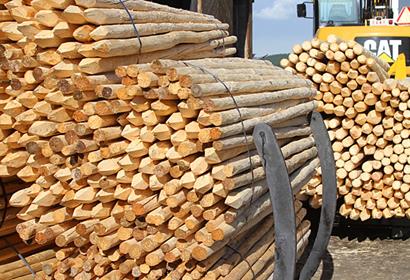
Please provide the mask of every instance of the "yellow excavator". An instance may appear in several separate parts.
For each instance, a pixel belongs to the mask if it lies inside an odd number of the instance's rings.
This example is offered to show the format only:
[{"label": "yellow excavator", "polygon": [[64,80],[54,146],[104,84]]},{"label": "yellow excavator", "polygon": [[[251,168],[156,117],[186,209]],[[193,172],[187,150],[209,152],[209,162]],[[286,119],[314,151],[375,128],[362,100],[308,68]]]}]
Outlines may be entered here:
[{"label": "yellow excavator", "polygon": [[[313,19],[314,32],[317,38],[324,40],[331,34],[336,35],[342,39],[347,40],[355,40],[377,56],[383,59],[391,64],[390,74],[395,74],[396,79],[403,79],[410,76],[410,6],[410,0],[401,0],[314,0],[311,2],[306,2],[297,5],[297,11],[298,17],[301,17]],[[313,16],[307,16],[307,5],[313,5]]]}]

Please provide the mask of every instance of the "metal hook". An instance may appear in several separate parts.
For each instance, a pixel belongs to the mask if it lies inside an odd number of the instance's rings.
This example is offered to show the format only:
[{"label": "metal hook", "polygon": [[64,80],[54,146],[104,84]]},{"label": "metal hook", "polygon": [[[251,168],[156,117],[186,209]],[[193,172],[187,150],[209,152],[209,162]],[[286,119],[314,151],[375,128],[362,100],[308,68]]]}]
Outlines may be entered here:
[{"label": "metal hook", "polygon": [[321,214],[319,227],[312,249],[300,274],[299,280],[306,280],[311,279],[317,270],[324,255],[328,245],[332,231],[336,209],[337,192],[336,171],[335,162],[330,140],[326,127],[320,114],[314,111],[309,117],[311,130],[317,147],[322,173],[322,180],[323,190]]},{"label": "metal hook", "polygon": [[267,124],[261,123],[256,126],[253,133],[254,140],[258,153],[262,159],[262,161],[265,171],[267,184],[269,189],[275,225],[275,267],[273,279],[281,280],[286,279],[294,279],[296,264],[296,222],[293,193],[290,182],[284,158],[271,127]]},{"label": "metal hook", "polygon": [[294,205],[294,194],[290,182],[284,158],[271,127],[266,124],[259,124],[254,128],[253,136],[258,153],[262,159],[262,163],[265,170],[267,183],[270,193],[275,224],[275,241],[276,245],[275,268],[273,279],[293,279],[306,280],[311,279],[318,268],[327,248],[330,238],[336,210],[337,189],[336,178],[336,169],[331,144],[326,127],[320,114],[316,112],[314,112],[308,116],[311,129],[318,151],[322,173],[323,195],[320,222],[317,235],[310,253],[304,266],[301,271],[299,276],[295,275],[296,263],[296,219]]}]

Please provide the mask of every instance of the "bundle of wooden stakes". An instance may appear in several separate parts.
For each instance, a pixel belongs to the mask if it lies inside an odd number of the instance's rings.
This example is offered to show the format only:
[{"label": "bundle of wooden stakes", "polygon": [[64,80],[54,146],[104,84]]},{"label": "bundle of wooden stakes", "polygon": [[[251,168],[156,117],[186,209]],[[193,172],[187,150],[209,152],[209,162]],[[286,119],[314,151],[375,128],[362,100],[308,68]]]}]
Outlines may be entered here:
[{"label": "bundle of wooden stakes", "polygon": [[[359,219],[363,220],[410,216],[410,142],[409,138],[410,118],[410,106],[408,86],[403,83],[387,78],[388,64],[367,51],[360,45],[354,42],[343,42],[331,35],[326,43],[315,39],[294,47],[288,58],[282,61],[282,66],[313,81],[318,91],[316,98],[319,103],[319,110],[324,113],[336,160],[339,194],[345,200],[340,209],[340,214],[355,220]],[[303,191],[305,195],[315,195],[313,205],[320,200],[321,185],[316,180]],[[318,186],[319,192],[313,191],[314,186]]]},{"label": "bundle of wooden stakes", "polygon": [[[48,249],[37,253],[33,253],[25,258],[25,261],[21,260],[11,261],[6,259],[6,262],[2,254],[1,260],[5,264],[0,265],[0,275],[1,279],[20,280],[26,280],[41,279],[45,278],[45,275],[51,275],[51,273],[54,269],[53,268],[57,261],[56,255],[56,251],[52,249]],[[33,273],[36,273],[36,276],[34,277]]]},{"label": "bundle of wooden stakes", "polygon": [[[22,221],[18,219],[18,213],[20,209],[9,207],[8,202],[12,194],[19,190],[26,188],[30,185],[12,177],[6,178],[2,178],[0,194],[0,236],[1,240],[0,245],[0,264],[0,279],[33,279],[32,273],[26,265],[22,261],[18,259],[17,253],[24,256],[33,255],[25,260],[32,266],[31,269],[35,272],[42,270],[43,266],[49,265],[55,256],[55,251],[43,249],[45,245],[35,244],[28,245],[24,243],[16,232],[16,226]],[[12,141],[8,142],[5,138],[10,135],[9,131],[5,130],[2,121],[0,121],[0,139],[2,140],[0,144],[0,158],[3,158],[16,143]],[[2,68],[6,57],[11,58],[12,54],[4,50],[3,45],[7,46],[11,44],[15,38],[10,39],[6,34],[0,31],[0,59]],[[0,92],[2,99],[1,108],[7,103],[8,98],[5,94],[5,88],[8,86],[9,78],[4,70],[0,68]],[[14,20],[7,9],[4,5],[5,1],[0,1],[0,30]],[[0,174],[7,168],[1,166]],[[13,136],[8,139],[12,140]]]},{"label": "bundle of wooden stakes", "polygon": [[[54,242],[61,248],[46,266],[41,263],[49,257],[33,257],[32,265],[45,270],[37,275],[39,279],[92,279],[97,276],[107,279],[127,278],[212,279],[222,276],[233,279],[242,274],[245,279],[251,279],[254,273],[260,279],[267,279],[273,270],[274,240],[269,198],[260,159],[257,155],[250,135],[244,140],[241,131],[251,132],[256,123],[266,122],[274,126],[282,145],[295,191],[308,180],[318,164],[314,144],[304,116],[315,108],[310,99],[315,93],[306,82],[265,63],[242,60],[203,60],[193,67],[194,61],[187,61],[182,64],[171,61],[117,68],[117,76],[113,72],[117,66],[149,62],[156,58],[189,59],[228,56],[236,52],[231,46],[237,39],[227,33],[228,26],[209,16],[171,8],[142,0],[125,1],[132,20],[119,2],[110,0],[92,0],[62,1],[58,0],[2,1],[0,6],[1,114],[0,177],[12,181],[17,177],[25,182],[6,186],[12,196],[10,203],[21,210],[11,209],[5,223],[13,228],[16,222],[15,216],[25,221],[16,226],[20,237],[36,244],[25,247],[15,239],[17,246],[35,249]],[[298,250],[302,252],[309,234],[309,223],[303,220],[306,211],[296,202],[298,217]],[[1,270],[11,277],[25,277],[19,264],[12,264]],[[219,79],[228,83],[235,101],[227,93]],[[245,260],[232,250],[239,251]],[[250,236],[257,229],[259,234]]]},{"label": "bundle of wooden stakes", "polygon": [[313,177],[301,190],[296,196],[298,200],[303,201],[309,201],[310,208],[311,207],[315,209],[318,209],[322,207],[322,200],[323,188],[321,175],[321,171],[320,167],[319,167],[316,172],[316,173]]},{"label": "bundle of wooden stakes", "polygon": [[27,262],[31,265],[31,269],[35,272],[41,271],[44,268],[55,262],[55,252],[51,250],[47,250],[46,244],[27,244],[23,242],[16,231],[16,227],[22,221],[18,218],[20,209],[11,207],[8,205],[8,201],[12,195],[14,193],[30,186],[30,184],[14,180],[16,179],[3,179],[1,184],[0,207],[0,279],[17,279],[21,280],[26,279],[33,279],[33,275],[29,268],[25,265],[23,261],[16,261],[19,259],[18,254],[25,256],[37,256],[35,257],[28,257]]},{"label": "bundle of wooden stakes", "polygon": [[[27,1],[3,1],[0,31],[0,39],[4,41],[0,46],[1,69],[0,74],[1,81],[0,122],[2,145],[0,149],[0,176],[5,177],[14,176],[20,170],[19,177],[26,181],[32,181],[36,176],[32,168],[24,165],[29,159],[27,152],[19,150],[33,140],[33,136],[26,133],[33,122],[41,119],[61,123],[57,129],[62,133],[72,128],[73,121],[82,122],[84,117],[79,111],[85,102],[96,98],[95,85],[103,83],[115,84],[121,81],[113,72],[118,65],[127,65],[138,62],[149,62],[157,58],[197,58],[229,55],[235,53],[235,48],[227,47],[236,42],[236,37],[227,35],[228,26],[209,16],[176,9],[146,1],[136,0],[126,2],[136,25],[131,24],[126,12],[117,1],[99,0],[95,1],[77,0],[77,7],[71,1],[41,0]],[[99,75],[89,76],[88,91],[79,92],[73,84],[81,83],[82,73],[103,73]],[[71,76],[78,73],[78,79],[71,80]],[[133,27],[139,30],[138,41]],[[92,24],[100,24],[99,28]]]},{"label": "bundle of wooden stakes", "polygon": [[[228,47],[236,42],[236,38],[227,34],[228,25],[222,23],[210,16],[172,8],[150,2],[138,0],[125,1],[132,18],[127,17],[127,12],[118,1],[78,1],[52,0],[14,1],[1,0],[0,5],[0,146],[0,178],[7,178],[6,189],[8,200],[15,191],[28,187],[20,179],[26,182],[36,182],[37,186],[27,193],[30,197],[35,198],[42,188],[49,188],[53,183],[48,179],[57,171],[56,166],[62,165],[64,159],[53,151],[48,144],[36,142],[39,138],[28,131],[34,121],[53,121],[61,134],[71,130],[76,122],[85,122],[81,110],[84,103],[95,98],[94,85],[91,91],[80,92],[74,87],[70,76],[76,73],[101,74],[89,77],[95,84],[107,82],[116,83],[122,82],[112,73],[117,66],[140,62],[149,62],[156,58],[196,58],[225,56],[235,53],[235,48]],[[25,245],[13,233],[18,222],[17,218],[30,221],[34,217],[45,213],[47,208],[32,205],[19,211],[15,209],[8,209],[6,220],[0,232],[22,255],[40,249],[41,245],[37,244]],[[9,245],[5,244],[1,247],[4,255],[13,258],[15,254]],[[47,157],[49,165],[43,165],[44,161],[39,160],[39,155]],[[24,205],[28,201],[15,201],[15,205]],[[34,236],[30,234],[22,238],[29,241]],[[41,242],[46,245],[54,240]],[[2,204],[2,211],[6,204]]]},{"label": "bundle of wooden stakes", "polygon": [[[18,225],[17,230],[23,240],[33,240],[40,245],[55,242],[59,248],[56,265],[50,265],[39,279],[92,279],[96,276],[106,279],[216,279],[220,277],[230,279],[268,279],[272,273],[275,248],[271,204],[261,160],[256,152],[251,134],[255,125],[262,122],[270,124],[280,142],[295,193],[313,176],[319,164],[315,144],[305,116],[316,108],[316,102],[312,99],[316,92],[309,82],[264,61],[227,58],[183,61],[159,60],[152,63],[117,68],[116,73],[123,84],[100,81],[98,86],[93,85],[93,77],[73,76],[71,81],[89,87],[88,91],[75,92],[85,98],[71,114],[77,117],[64,120],[44,117],[33,119],[24,135],[29,139],[19,152],[26,154],[26,160],[14,157],[13,162],[25,162],[22,166],[15,167],[17,176],[30,183],[29,187],[16,192],[9,201],[12,206],[24,208],[17,215],[26,221]],[[297,200],[295,205],[298,216],[298,251],[303,252],[310,232],[308,220],[304,222],[305,210]],[[70,110],[64,104],[45,99],[34,104],[51,107],[61,117]]]}]

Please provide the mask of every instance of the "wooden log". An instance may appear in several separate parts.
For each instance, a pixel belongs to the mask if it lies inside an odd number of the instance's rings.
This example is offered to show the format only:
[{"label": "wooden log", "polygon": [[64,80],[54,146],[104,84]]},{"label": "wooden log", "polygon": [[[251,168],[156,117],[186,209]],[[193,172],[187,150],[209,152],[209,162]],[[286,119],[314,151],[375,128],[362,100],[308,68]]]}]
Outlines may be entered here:
[{"label": "wooden log", "polygon": [[85,45],[79,49],[79,53],[86,57],[108,57],[130,55],[159,51],[169,49],[183,43],[188,44],[197,44],[204,43],[211,40],[228,36],[227,32],[219,30],[214,30],[212,31],[197,32],[185,31],[174,31],[170,33],[162,34],[154,36],[144,37],[141,38],[141,46],[135,44],[140,42],[133,39],[111,39],[103,40],[93,43],[90,45]]},{"label": "wooden log", "polygon": [[[196,31],[221,30],[227,30],[229,25],[225,24],[192,23],[191,24],[181,23],[147,23],[145,24],[136,24],[140,36],[147,36],[176,31]],[[119,25],[106,25],[100,26],[90,33],[93,40],[97,41],[105,39],[119,39],[130,38],[135,37],[135,32],[134,27],[130,24],[123,24]]]},{"label": "wooden log", "polygon": [[315,108],[315,101],[310,102],[294,106],[288,109],[283,110],[279,113],[274,113],[263,117],[246,120],[239,124],[235,124],[219,128],[215,128],[203,130],[199,133],[198,137],[201,142],[206,143],[223,138],[238,134],[244,129],[246,131],[254,127],[255,123],[263,122],[267,123],[273,126],[276,124],[289,119],[290,117],[301,116]]},{"label": "wooden log", "polygon": [[[241,218],[236,221],[234,225],[227,225],[222,229],[221,229],[224,233],[224,239],[214,243],[211,247],[207,247],[203,245],[196,246],[193,250],[192,255],[195,259],[200,261],[206,259],[206,257],[211,255],[230,241],[230,239],[235,231],[239,231],[244,226],[242,218]],[[258,204],[262,207],[257,210],[252,208],[248,215],[263,217],[265,217],[264,206],[266,204]],[[267,206],[269,203],[267,201]],[[259,220],[258,218],[254,220]]]},{"label": "wooden log", "polygon": [[230,94],[237,94],[246,92],[250,93],[277,90],[282,90],[291,88],[304,87],[309,86],[309,83],[301,79],[295,78],[293,79],[285,80],[281,79],[280,81],[276,80],[266,81],[244,82],[228,82],[224,84],[220,83],[200,84],[193,85],[191,89],[194,97],[202,97],[216,95],[224,95],[228,94],[227,90],[225,86],[229,87]]},{"label": "wooden log", "polygon": [[301,103],[307,101],[303,99],[298,99],[296,100],[289,100],[258,107],[259,108],[249,107],[247,108],[233,109],[225,111],[213,113],[210,116],[210,123],[215,126],[219,126],[231,124],[237,122],[237,120],[245,120],[251,118],[256,115],[255,114],[258,110],[257,114],[260,116],[271,114],[279,110],[283,110]]},{"label": "wooden log", "polygon": [[283,101],[291,99],[300,99],[309,98],[313,97],[316,93],[316,91],[308,88],[297,88],[295,89],[281,90],[274,93],[276,94],[268,93],[258,93],[249,95],[245,95],[237,96],[233,99],[231,97],[219,98],[210,98],[205,100],[204,109],[209,112],[226,110],[229,109],[233,109],[237,106],[242,107],[248,106],[265,105]]},{"label": "wooden log", "polygon": [[[143,56],[136,55],[107,58],[85,58],[80,62],[79,67],[82,72],[89,74],[95,74],[113,71],[116,67],[130,64],[130,62],[148,63],[155,59],[162,58],[170,58],[177,59],[188,58],[190,59],[206,57],[220,57],[232,55],[237,51],[234,48],[216,49],[209,43],[204,43],[199,46],[199,44],[188,44],[175,47],[169,50],[165,50],[156,52],[148,53]],[[196,49],[196,53],[192,51]]]},{"label": "wooden log", "polygon": [[[188,14],[177,13],[173,13],[162,11],[152,11],[148,12],[138,11],[129,11],[135,23],[153,23],[170,22],[177,23],[181,22],[208,23],[217,23],[217,21],[212,18],[195,16],[192,16]],[[84,16],[88,22],[98,25],[111,24],[119,24],[130,23],[130,17],[124,10],[120,9],[89,8],[84,11]]]},{"label": "wooden log", "polygon": [[[163,11],[173,13],[186,13],[185,10],[178,9],[154,3],[146,3],[142,1],[137,1],[132,3],[128,3],[128,8],[132,10],[141,11],[152,11],[150,10],[159,11]],[[83,0],[79,0],[75,3],[81,7],[90,8],[123,8],[123,6],[116,2],[112,1],[99,0],[97,1]],[[197,16],[209,18],[214,18],[211,16],[199,13],[195,13],[187,11],[188,14],[193,14]]]}]

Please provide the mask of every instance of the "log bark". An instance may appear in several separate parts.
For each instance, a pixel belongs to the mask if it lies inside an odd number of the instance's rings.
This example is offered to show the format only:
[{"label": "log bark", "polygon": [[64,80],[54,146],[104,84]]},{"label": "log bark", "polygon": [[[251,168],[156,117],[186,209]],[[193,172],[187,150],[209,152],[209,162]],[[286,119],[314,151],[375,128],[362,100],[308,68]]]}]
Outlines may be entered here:
[{"label": "log bark", "polygon": [[219,128],[215,128],[206,130],[202,130],[198,136],[201,142],[206,143],[223,138],[239,134],[244,128],[245,132],[253,128],[257,123],[264,122],[272,126],[273,126],[291,118],[291,117],[295,117],[302,116],[313,110],[316,106],[314,101],[312,101],[307,103],[298,105],[295,106],[277,113],[258,118],[255,118],[250,120],[246,120],[241,123],[227,126]]},{"label": "log bark", "polygon": [[[269,91],[283,90],[292,88],[305,87],[309,87],[310,83],[304,80],[296,78],[291,79],[283,79],[264,81],[240,82],[228,82],[224,83],[198,84],[192,86],[192,93],[194,97],[202,97],[218,95],[226,95],[230,92],[231,94],[250,93]],[[226,87],[230,88],[228,93]]]},{"label": "log bark", "polygon": [[[219,23],[218,21],[212,18],[207,17],[203,17],[193,16],[189,14],[185,13],[174,13],[163,11],[152,11],[148,12],[142,11],[130,11],[130,14],[135,24],[136,23],[162,23],[166,22],[177,23],[189,22],[200,23]],[[127,12],[121,8],[122,9],[87,8],[84,12],[84,16],[87,21],[94,24],[98,25],[117,24],[121,24],[130,23],[131,20]]]},{"label": "log bark", "polygon": [[291,99],[297,99],[310,98],[316,95],[316,90],[311,89],[307,88],[297,88],[293,89],[281,90],[272,93],[268,92],[264,93],[257,93],[246,95],[235,96],[234,98],[230,97],[217,98],[213,98],[205,99],[204,109],[208,112],[221,111],[229,109],[233,109],[237,106],[243,107],[246,106],[254,106],[272,104],[272,103],[281,102]]},{"label": "log bark", "polygon": [[[136,55],[128,56],[122,56],[110,58],[85,58],[80,62],[79,67],[82,72],[89,74],[95,74],[113,71],[116,67],[133,63],[147,63],[155,59],[162,58],[169,58],[176,59],[189,58],[214,57],[219,57],[230,56],[237,51],[233,48],[211,50],[214,48],[208,43],[203,43],[203,47],[196,44],[190,44],[177,46],[170,50],[165,50],[146,54],[143,56]],[[199,52],[193,52],[193,50],[197,50]]]},{"label": "log bark", "polygon": [[[161,34],[176,31],[197,31],[220,30],[227,30],[229,25],[225,24],[191,23],[192,24],[180,23],[147,23],[145,24],[138,24],[136,25],[138,32],[140,36],[147,36]],[[118,39],[131,38],[135,37],[135,31],[133,25],[129,24],[123,24],[119,25],[106,25],[97,27],[94,31],[90,34],[93,40],[97,41],[105,39]]]},{"label": "log bark", "polygon": [[141,37],[141,44],[133,38],[131,39],[111,39],[103,40],[93,43],[90,45],[85,45],[79,49],[79,53],[86,57],[109,57],[129,55],[134,55],[170,49],[175,46],[181,44],[197,44],[204,43],[211,40],[222,38],[228,36],[227,32],[216,30],[211,31],[198,32],[188,31],[174,31],[169,33],[146,37]]}]

